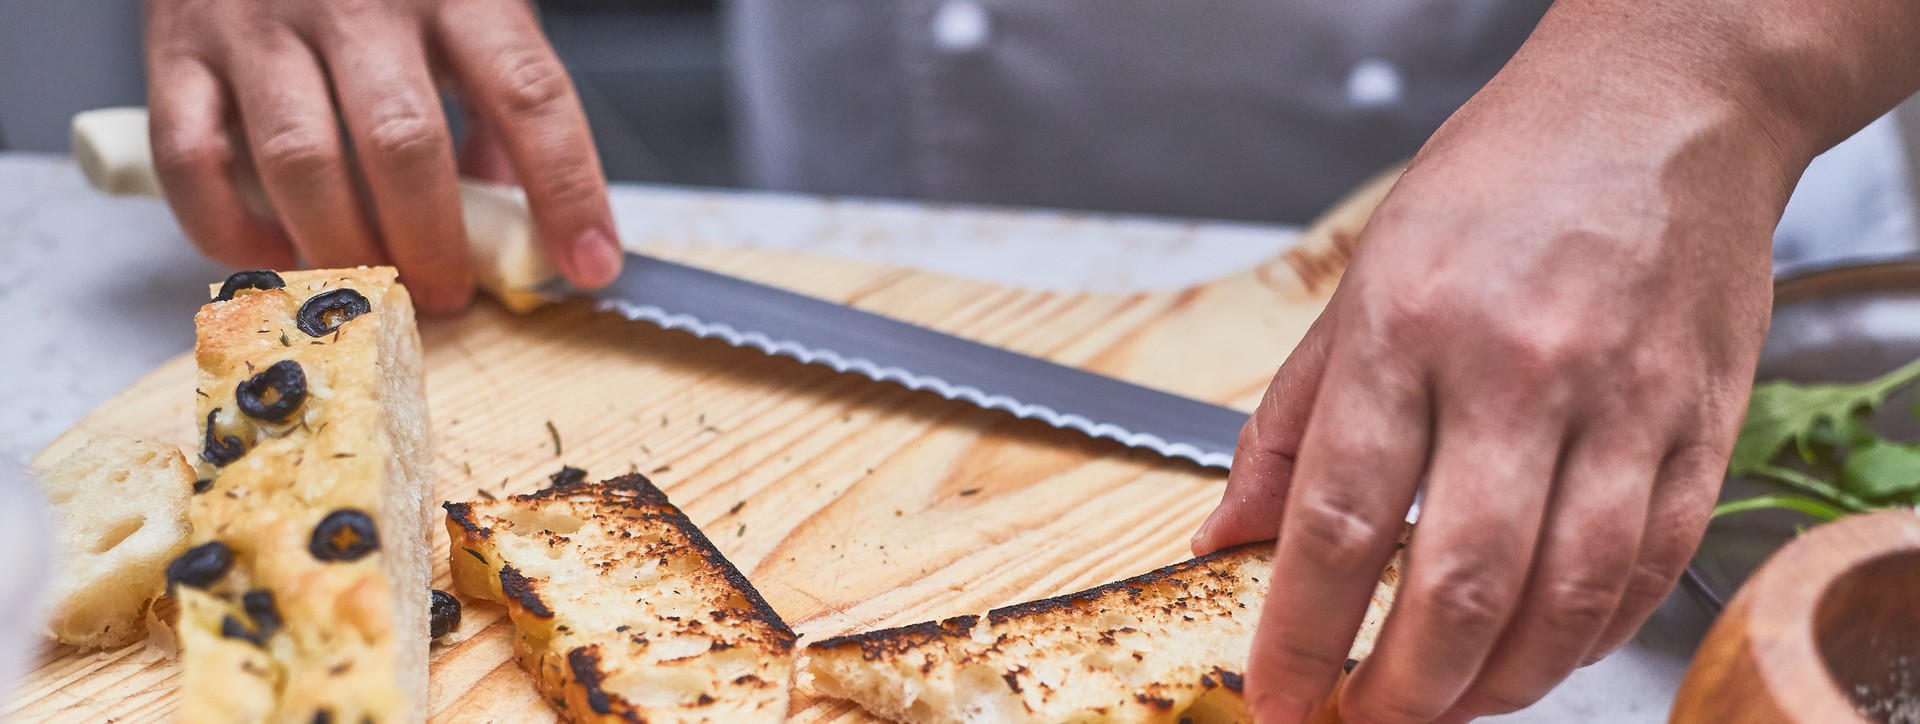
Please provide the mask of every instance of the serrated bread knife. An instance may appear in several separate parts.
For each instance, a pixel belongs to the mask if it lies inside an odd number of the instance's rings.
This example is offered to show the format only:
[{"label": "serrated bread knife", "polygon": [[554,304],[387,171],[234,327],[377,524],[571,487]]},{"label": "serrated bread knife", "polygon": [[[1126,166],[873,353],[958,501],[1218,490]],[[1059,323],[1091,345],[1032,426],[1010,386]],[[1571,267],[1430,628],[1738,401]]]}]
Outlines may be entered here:
[{"label": "serrated bread knife", "polygon": [[[586,296],[600,308],[658,326],[938,394],[942,396],[1216,468],[1228,468],[1245,413],[1004,350],[843,305],[628,251],[622,274],[605,289],[584,293],[560,283],[536,244],[524,198],[515,188],[468,181],[462,183],[463,211],[482,285],[517,311],[555,300]],[[73,153],[93,187],[115,194],[163,195],[154,172],[144,108],[114,108],[83,112],[73,120]],[[271,216],[256,182],[240,184],[257,214]]]}]

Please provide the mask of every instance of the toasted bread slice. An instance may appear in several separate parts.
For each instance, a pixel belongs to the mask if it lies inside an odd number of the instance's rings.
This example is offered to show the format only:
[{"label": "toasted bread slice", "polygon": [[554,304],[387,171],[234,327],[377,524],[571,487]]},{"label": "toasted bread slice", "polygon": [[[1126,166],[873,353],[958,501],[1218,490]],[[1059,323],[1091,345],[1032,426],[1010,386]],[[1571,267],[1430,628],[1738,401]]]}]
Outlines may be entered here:
[{"label": "toasted bread slice", "polygon": [[446,504],[454,582],[462,594],[504,603],[517,630],[516,654],[563,716],[574,722],[773,722],[785,719],[793,670],[794,633],[706,537],[645,478],[635,473],[601,483],[583,483],[563,472],[552,487],[535,493],[494,501]]},{"label": "toasted bread slice", "polygon": [[189,534],[187,503],[196,478],[184,455],[173,445],[110,435],[91,441],[37,476],[54,509],[62,552],[57,576],[51,581],[49,634],[62,643],[89,648],[118,647],[138,641],[146,632],[146,615],[151,604],[164,590],[166,565],[186,548]]},{"label": "toasted bread slice", "polygon": [[[874,714],[901,722],[1169,722],[1252,721],[1241,695],[1242,675],[1272,567],[1272,543],[1255,543],[1228,549],[1089,590],[970,615],[827,639],[806,646],[802,667],[819,694],[852,700]],[[1399,576],[1391,567],[1377,588],[1353,656],[1363,656],[1370,647]]]},{"label": "toasted bread slice", "polygon": [[421,349],[409,296],[390,267],[289,272],[242,272],[233,276],[196,315],[197,415],[203,437],[198,485],[189,505],[193,545],[167,570],[180,606],[179,633],[182,646],[181,719],[188,722],[312,721],[397,723],[424,720],[428,645],[430,456]]}]

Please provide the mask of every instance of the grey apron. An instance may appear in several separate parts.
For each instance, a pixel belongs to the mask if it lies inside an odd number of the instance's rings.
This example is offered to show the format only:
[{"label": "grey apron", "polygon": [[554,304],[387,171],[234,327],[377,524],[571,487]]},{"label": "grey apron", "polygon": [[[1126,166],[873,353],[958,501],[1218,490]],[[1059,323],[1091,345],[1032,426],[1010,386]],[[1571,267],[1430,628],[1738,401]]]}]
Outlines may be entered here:
[{"label": "grey apron", "polygon": [[727,7],[745,180],[755,186],[787,190],[1291,222],[1305,221],[1365,178],[1413,154],[1426,137],[1505,63],[1549,4],[1546,0],[1225,0],[1202,2],[1131,0],[737,0]]}]

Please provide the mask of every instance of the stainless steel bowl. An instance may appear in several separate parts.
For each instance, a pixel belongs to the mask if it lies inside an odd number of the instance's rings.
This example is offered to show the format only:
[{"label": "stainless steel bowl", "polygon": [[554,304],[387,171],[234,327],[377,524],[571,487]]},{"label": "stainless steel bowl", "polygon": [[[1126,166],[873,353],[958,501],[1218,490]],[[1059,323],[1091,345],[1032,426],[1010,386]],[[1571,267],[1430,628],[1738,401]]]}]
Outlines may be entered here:
[{"label": "stainless steel bowl", "polygon": [[[1839,262],[1786,270],[1777,276],[1772,324],[1757,367],[1756,381],[1856,382],[1874,378],[1920,357],[1920,255]],[[1797,513],[1771,510],[1739,514],[1712,522],[1685,577],[1710,606],[1721,609],[1759,565],[1813,519]],[[1881,433],[1903,441],[1920,438],[1920,425],[1908,411],[1914,396],[1909,392],[1891,400],[1872,421]],[[1733,477],[1723,486],[1721,501],[1777,490],[1771,484]]]}]

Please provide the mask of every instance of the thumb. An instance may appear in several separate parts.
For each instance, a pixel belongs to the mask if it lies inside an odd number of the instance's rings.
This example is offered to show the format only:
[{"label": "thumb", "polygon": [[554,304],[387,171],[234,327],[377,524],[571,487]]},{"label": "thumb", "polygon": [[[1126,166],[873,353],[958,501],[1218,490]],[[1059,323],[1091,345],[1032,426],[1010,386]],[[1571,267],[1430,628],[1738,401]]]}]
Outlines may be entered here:
[{"label": "thumb", "polygon": [[1330,303],[1278,370],[1254,413],[1241,430],[1222,500],[1193,536],[1191,547],[1196,556],[1243,543],[1275,538],[1300,444],[1327,359],[1327,352],[1335,323],[1334,305]]}]

